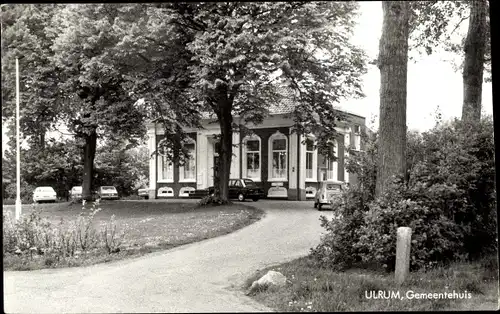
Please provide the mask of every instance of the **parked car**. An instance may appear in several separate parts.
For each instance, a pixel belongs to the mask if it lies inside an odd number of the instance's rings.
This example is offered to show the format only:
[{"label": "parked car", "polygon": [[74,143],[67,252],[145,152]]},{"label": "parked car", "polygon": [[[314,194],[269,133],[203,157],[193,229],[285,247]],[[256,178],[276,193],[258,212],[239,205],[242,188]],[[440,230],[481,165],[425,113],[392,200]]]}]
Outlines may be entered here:
[{"label": "parked car", "polygon": [[69,196],[71,201],[78,202],[82,200],[82,186],[74,186],[69,192]]},{"label": "parked car", "polygon": [[98,188],[97,193],[100,199],[119,199],[119,197],[118,192],[114,186],[102,186]]},{"label": "parked car", "polygon": [[[252,199],[253,201],[257,201],[264,196],[264,192],[262,188],[256,184],[253,180],[249,179],[230,179],[229,182],[229,195],[228,195],[230,199],[238,199],[239,201],[243,201],[246,199]],[[214,190],[214,187],[209,187],[209,194],[213,194]]]},{"label": "parked car", "polygon": [[33,200],[35,203],[46,202],[56,202],[57,200],[57,194],[53,188],[49,186],[41,186],[43,187],[38,187],[34,190],[33,195]]},{"label": "parked car", "polygon": [[141,188],[139,189],[138,190],[138,195],[139,197],[143,197],[145,199],[149,199],[149,193],[148,188]]},{"label": "parked car", "polygon": [[314,208],[318,208],[318,210],[321,210],[323,205],[327,205],[332,203],[332,199],[336,197],[341,195],[343,189],[344,189],[345,182],[334,182],[322,181],[319,188],[316,193],[314,200]]}]

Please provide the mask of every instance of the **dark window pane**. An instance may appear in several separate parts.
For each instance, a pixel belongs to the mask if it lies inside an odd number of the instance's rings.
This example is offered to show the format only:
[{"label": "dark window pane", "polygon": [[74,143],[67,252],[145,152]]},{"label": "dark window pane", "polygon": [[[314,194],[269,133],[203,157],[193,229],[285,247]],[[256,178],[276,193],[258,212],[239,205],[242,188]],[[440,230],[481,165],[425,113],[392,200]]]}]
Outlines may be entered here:
[{"label": "dark window pane", "polygon": [[244,182],[246,186],[253,186],[255,185],[254,181],[246,179],[245,178]]},{"label": "dark window pane", "polygon": [[306,156],[306,169],[312,169],[313,167],[313,153],[307,153]]},{"label": "dark window pane", "polygon": [[275,150],[286,150],[286,139],[274,139],[273,142],[272,149]]},{"label": "dark window pane", "polygon": [[309,139],[307,139],[306,142],[306,150],[309,151],[313,151],[314,149],[314,144],[313,140]]},{"label": "dark window pane", "polygon": [[246,146],[247,151],[259,151],[259,141],[257,140],[249,140],[246,142],[247,148]]}]

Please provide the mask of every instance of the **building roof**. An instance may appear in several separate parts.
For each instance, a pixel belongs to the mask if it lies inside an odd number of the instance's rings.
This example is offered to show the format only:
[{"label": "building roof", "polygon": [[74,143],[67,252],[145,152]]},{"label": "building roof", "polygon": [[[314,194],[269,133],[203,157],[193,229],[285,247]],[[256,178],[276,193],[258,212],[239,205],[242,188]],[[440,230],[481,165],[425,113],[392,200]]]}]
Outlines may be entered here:
[{"label": "building roof", "polygon": [[[271,103],[268,108],[269,114],[273,115],[282,114],[287,114],[292,112],[297,104],[295,100],[296,96],[294,90],[288,87],[278,87],[278,93],[282,96],[278,103]],[[202,112],[202,119],[215,119],[215,114],[208,112]],[[344,109],[335,109],[341,111],[350,115],[356,116],[364,119],[365,117],[355,113],[349,111]],[[157,120],[158,119],[154,119],[153,122]]]}]

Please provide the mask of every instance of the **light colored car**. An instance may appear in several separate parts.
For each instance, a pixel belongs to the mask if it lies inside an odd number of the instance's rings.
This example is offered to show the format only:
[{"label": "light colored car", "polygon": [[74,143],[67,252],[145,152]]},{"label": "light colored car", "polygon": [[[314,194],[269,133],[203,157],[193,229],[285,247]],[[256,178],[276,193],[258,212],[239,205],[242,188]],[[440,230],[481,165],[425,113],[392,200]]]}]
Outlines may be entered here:
[{"label": "light colored car", "polygon": [[344,190],[345,183],[336,181],[324,181],[320,183],[320,186],[316,193],[314,200],[314,208],[318,208],[318,210],[321,210],[323,205],[329,205],[332,203],[332,199],[336,197],[341,195],[343,188]]},{"label": "light colored car", "polygon": [[119,197],[118,192],[114,186],[102,186],[98,188],[97,192],[98,196],[102,199],[119,199]]},{"label": "light colored car", "polygon": [[49,186],[41,186],[43,187],[38,187],[34,190],[33,195],[33,200],[35,203],[44,202],[56,202],[57,200],[57,194],[53,188]]},{"label": "light colored car", "polygon": [[82,199],[82,186],[74,186],[69,192],[70,199],[73,201],[81,201]]},{"label": "light colored car", "polygon": [[141,197],[145,199],[149,199],[149,192],[148,188],[142,188],[138,189],[138,196]]}]

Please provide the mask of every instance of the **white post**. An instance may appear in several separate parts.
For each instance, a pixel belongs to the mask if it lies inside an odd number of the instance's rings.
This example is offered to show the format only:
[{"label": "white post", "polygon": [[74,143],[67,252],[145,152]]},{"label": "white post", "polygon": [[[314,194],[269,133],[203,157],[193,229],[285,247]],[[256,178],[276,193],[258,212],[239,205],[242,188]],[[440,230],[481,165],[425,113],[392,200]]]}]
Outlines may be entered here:
[{"label": "white post", "polygon": [[17,193],[15,205],[15,214],[16,222],[20,218],[21,214],[21,209],[20,184],[20,143],[19,124],[20,126],[19,107],[20,98],[19,89],[19,62],[17,57],[16,60],[16,147],[17,151],[16,158],[16,179]]},{"label": "white post", "polygon": [[412,232],[411,228],[407,227],[399,227],[397,230],[396,260],[395,271],[395,279],[397,284],[402,284],[406,279],[409,273],[410,258],[411,240],[411,236]]}]

